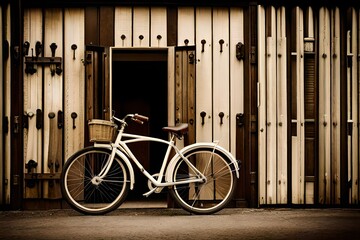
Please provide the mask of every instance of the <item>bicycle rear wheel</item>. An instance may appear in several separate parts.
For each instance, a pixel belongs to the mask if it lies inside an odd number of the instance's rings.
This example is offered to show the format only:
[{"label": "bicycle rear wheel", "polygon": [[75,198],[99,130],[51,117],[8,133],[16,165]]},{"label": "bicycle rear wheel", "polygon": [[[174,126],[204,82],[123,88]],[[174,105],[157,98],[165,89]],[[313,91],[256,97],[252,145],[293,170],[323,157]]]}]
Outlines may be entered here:
[{"label": "bicycle rear wheel", "polygon": [[[212,214],[224,208],[231,199],[234,192],[236,182],[235,169],[230,159],[220,151],[211,147],[201,147],[185,153],[184,156],[191,161],[194,166],[207,178],[207,181],[203,183],[191,183],[176,185],[172,187],[170,192],[177,203],[184,209],[192,213],[199,214]],[[173,181],[176,182],[183,181],[189,179],[193,179],[197,176],[184,160],[179,159],[174,169],[173,175]]]},{"label": "bicycle rear wheel", "polygon": [[129,189],[129,178],[128,169],[121,159],[117,158],[116,155],[108,174],[102,178],[97,177],[106,164],[111,153],[110,151],[103,149],[98,149],[93,147],[89,147],[79,151],[70,157],[65,164],[62,172],[61,181],[61,188],[63,196],[72,208],[82,213],[86,214],[99,215],[107,213],[116,209],[125,199]]}]

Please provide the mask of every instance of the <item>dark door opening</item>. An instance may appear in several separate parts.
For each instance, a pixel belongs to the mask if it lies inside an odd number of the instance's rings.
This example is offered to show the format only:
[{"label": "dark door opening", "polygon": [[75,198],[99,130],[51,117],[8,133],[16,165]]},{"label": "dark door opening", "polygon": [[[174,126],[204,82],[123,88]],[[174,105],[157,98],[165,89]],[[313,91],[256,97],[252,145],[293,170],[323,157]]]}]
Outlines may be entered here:
[{"label": "dark door opening", "polygon": [[[167,139],[167,134],[162,131],[162,127],[167,125],[167,51],[156,52],[148,51],[129,50],[126,52],[113,50],[112,71],[112,109],[117,117],[122,117],[129,113],[137,113],[149,117],[149,122],[142,125],[131,122],[124,132]],[[166,150],[166,145],[150,142],[141,142],[139,143],[134,143],[129,146],[143,166],[152,174],[158,173]],[[141,200],[145,198],[141,195],[148,191],[147,180],[134,164],[135,176],[135,185],[134,190],[129,192],[128,200]],[[157,194],[153,194],[148,198],[165,200],[167,196],[166,190],[164,193]]]}]

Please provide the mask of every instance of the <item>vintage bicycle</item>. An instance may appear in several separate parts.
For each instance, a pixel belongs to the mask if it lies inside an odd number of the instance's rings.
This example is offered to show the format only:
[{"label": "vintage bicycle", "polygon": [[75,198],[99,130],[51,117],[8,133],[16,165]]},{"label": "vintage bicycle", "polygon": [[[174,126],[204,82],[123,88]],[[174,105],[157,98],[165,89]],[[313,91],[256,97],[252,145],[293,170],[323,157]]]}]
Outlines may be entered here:
[{"label": "vintage bicycle", "polygon": [[[90,141],[94,142],[93,146],[84,148],[73,154],[64,165],[61,176],[61,188],[63,196],[72,208],[84,214],[97,215],[105,214],[118,208],[125,200],[129,189],[133,189],[135,184],[134,165],[148,178],[148,185],[149,191],[142,195],[147,196],[153,193],[160,193],[164,188],[168,188],[171,195],[176,203],[188,212],[196,214],[212,214],[224,208],[232,198],[236,183],[236,178],[239,178],[239,162],[231,154],[217,143],[195,143],[180,149],[175,144],[176,138],[182,139],[188,130],[188,123],[182,123],[172,127],[166,127],[162,129],[169,134],[169,140],[147,136],[125,133],[125,129],[129,120],[142,124],[149,118],[138,114],[128,114],[122,119],[112,116],[111,121],[95,119],[89,122],[89,129]],[[152,141],[168,145],[159,173],[151,175],[141,164],[127,145],[139,141]]]}]

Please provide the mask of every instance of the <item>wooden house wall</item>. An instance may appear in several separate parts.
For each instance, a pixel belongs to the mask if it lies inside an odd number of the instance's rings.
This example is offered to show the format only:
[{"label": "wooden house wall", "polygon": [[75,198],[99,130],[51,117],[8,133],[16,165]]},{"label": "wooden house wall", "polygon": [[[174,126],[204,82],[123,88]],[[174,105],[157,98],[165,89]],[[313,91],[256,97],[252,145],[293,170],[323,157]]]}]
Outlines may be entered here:
[{"label": "wooden house wall", "polygon": [[[61,68],[53,64],[34,65],[35,73],[30,73],[24,63],[23,88],[23,142],[23,158],[21,163],[25,178],[27,173],[41,173],[45,176],[43,181],[24,180],[23,195],[24,199],[61,199],[59,187],[57,179],[66,158],[85,144],[86,113],[85,90],[87,78],[85,74],[85,45],[94,44],[130,48],[137,47],[169,47],[169,66],[174,68],[174,76],[178,62],[174,59],[181,56],[172,47],[195,46],[195,76],[191,76],[195,81],[195,141],[216,141],[236,155],[238,146],[237,139],[239,114],[245,114],[249,121],[256,121],[257,151],[257,169],[250,174],[247,166],[245,184],[256,183],[257,199],[250,198],[258,205],[291,204],[359,204],[359,60],[359,9],[354,8],[326,7],[294,7],[257,5],[257,41],[254,52],[246,52],[245,58],[251,58],[251,54],[257,54],[248,64],[256,64],[258,81],[249,98],[256,99],[257,115],[247,112],[244,91],[248,82],[244,60],[236,56],[236,44],[247,43],[244,23],[248,20],[243,7],[198,7],[186,6],[176,7],[120,6],[100,8],[100,20],[109,17],[110,26],[103,26],[94,19],[95,26],[101,30],[94,35],[89,34],[86,15],[92,12],[98,15],[97,8],[25,8],[23,14],[23,42],[30,42],[27,57],[36,57],[36,43],[40,43],[43,47],[38,57],[61,57]],[[0,174],[0,200],[2,204],[10,204],[11,187],[16,178],[11,177],[11,157],[10,134],[6,124],[2,124],[0,147],[1,152],[0,163],[3,170]],[[11,115],[10,93],[11,89],[11,69],[10,58],[3,58],[1,64],[2,84],[1,120]],[[3,26],[1,44],[11,40],[10,27],[10,8],[1,7],[0,22]],[[176,100],[169,97],[169,105],[173,110],[169,115],[169,122],[176,122]],[[168,88],[177,92],[176,84],[170,83]],[[54,42],[56,49],[53,54],[50,47]],[[177,75],[172,77],[174,81],[178,81]]]},{"label": "wooden house wall", "polygon": [[[289,8],[269,6],[258,6],[258,20],[259,108],[259,149],[259,204],[338,204],[359,204],[359,155],[358,151],[359,123],[359,76],[358,72],[359,36],[359,10],[354,8],[324,7],[301,7]],[[342,116],[346,116],[346,121]]]}]

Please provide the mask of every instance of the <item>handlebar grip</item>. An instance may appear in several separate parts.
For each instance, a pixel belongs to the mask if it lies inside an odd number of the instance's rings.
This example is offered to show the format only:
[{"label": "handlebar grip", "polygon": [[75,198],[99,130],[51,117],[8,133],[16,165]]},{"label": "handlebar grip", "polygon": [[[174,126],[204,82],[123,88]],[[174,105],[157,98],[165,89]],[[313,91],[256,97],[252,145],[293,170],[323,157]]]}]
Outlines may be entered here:
[{"label": "handlebar grip", "polygon": [[137,114],[134,114],[134,115],[133,119],[136,120],[143,122],[146,122],[150,119],[148,117]]}]

